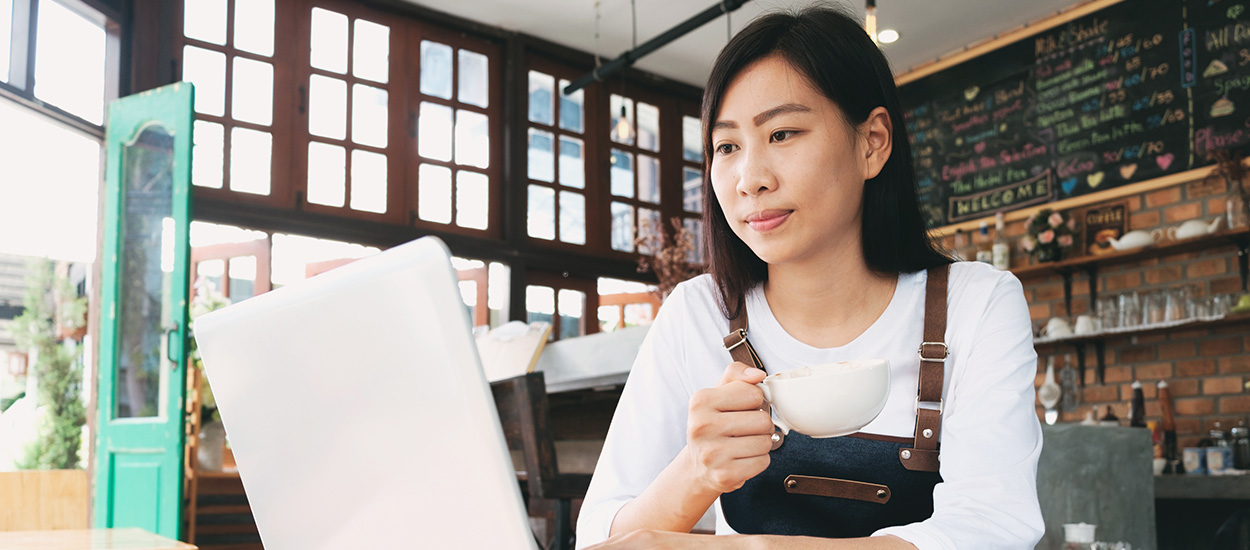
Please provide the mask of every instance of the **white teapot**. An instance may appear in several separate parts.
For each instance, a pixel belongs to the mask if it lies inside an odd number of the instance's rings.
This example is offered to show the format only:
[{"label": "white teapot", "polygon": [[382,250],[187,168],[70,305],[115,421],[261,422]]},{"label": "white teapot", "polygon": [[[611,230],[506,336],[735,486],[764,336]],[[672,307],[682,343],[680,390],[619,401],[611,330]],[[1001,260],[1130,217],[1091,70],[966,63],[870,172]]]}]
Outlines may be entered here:
[{"label": "white teapot", "polygon": [[1155,244],[1160,241],[1163,236],[1163,231],[1156,229],[1150,232],[1142,230],[1137,230],[1131,231],[1125,234],[1118,239],[1112,238],[1108,241],[1115,250],[1122,251],[1134,249]]},{"label": "white teapot", "polygon": [[1201,219],[1195,219],[1186,221],[1178,226],[1170,227],[1167,230],[1168,237],[1173,240],[1183,240],[1207,234],[1213,233],[1218,230],[1223,217],[1216,217],[1211,223]]}]

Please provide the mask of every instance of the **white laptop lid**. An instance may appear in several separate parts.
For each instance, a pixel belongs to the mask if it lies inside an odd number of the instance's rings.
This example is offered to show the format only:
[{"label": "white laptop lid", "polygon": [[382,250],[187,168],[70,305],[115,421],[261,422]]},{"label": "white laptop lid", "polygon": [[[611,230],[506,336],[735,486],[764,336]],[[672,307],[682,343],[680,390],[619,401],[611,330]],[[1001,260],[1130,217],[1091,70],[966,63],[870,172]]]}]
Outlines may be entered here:
[{"label": "white laptop lid", "polygon": [[489,386],[484,377],[447,249],[442,242],[429,236],[200,317],[195,322],[195,336],[265,549],[435,548],[536,549]]}]

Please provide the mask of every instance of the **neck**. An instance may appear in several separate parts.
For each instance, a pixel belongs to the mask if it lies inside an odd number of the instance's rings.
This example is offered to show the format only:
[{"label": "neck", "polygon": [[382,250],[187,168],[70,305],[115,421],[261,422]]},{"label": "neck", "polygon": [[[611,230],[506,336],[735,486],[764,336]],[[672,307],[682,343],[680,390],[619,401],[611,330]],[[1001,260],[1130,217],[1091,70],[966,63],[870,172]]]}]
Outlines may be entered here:
[{"label": "neck", "polygon": [[845,345],[863,333],[885,310],[892,298],[897,279],[895,275],[882,275],[869,269],[863,256],[859,239],[849,239],[844,245],[822,256],[778,265],[770,264],[764,292],[773,315],[790,335],[809,345],[822,348]]}]

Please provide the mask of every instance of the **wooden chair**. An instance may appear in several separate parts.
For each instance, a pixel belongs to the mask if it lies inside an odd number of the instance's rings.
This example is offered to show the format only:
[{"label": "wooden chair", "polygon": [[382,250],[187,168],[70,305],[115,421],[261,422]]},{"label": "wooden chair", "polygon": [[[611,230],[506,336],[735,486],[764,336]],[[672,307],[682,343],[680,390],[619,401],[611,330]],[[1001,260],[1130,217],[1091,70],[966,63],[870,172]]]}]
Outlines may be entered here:
[{"label": "wooden chair", "polygon": [[528,506],[531,499],[548,499],[554,502],[555,508],[551,541],[547,546],[548,550],[568,550],[574,547],[574,534],[571,522],[571,504],[573,500],[584,498],[590,479],[590,474],[559,473],[554,443],[549,424],[545,380],[543,372],[534,372],[525,375],[494,382],[491,386],[501,423],[510,449],[520,451],[523,464],[518,464],[518,479]]}]

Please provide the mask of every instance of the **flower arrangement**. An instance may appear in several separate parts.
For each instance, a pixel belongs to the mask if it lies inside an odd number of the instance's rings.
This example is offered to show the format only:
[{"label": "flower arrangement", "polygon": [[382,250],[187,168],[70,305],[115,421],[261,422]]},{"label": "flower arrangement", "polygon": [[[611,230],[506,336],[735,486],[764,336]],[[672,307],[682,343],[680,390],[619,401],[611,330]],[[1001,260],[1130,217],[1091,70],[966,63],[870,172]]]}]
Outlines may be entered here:
[{"label": "flower arrangement", "polygon": [[1026,235],[1020,239],[1020,247],[1024,252],[1036,256],[1039,261],[1058,261],[1062,256],[1064,251],[1073,245],[1076,226],[1074,219],[1066,218],[1062,213],[1046,208],[1036,212],[1026,220]]},{"label": "flower arrangement", "polygon": [[663,227],[651,227],[651,222],[644,222],[635,244],[642,254],[639,259],[638,272],[654,271],[659,283],[655,292],[663,301],[679,283],[701,274],[703,267],[691,261],[695,248],[694,237],[684,226],[680,218],[674,216],[670,221],[672,228],[671,232],[662,231]]}]

